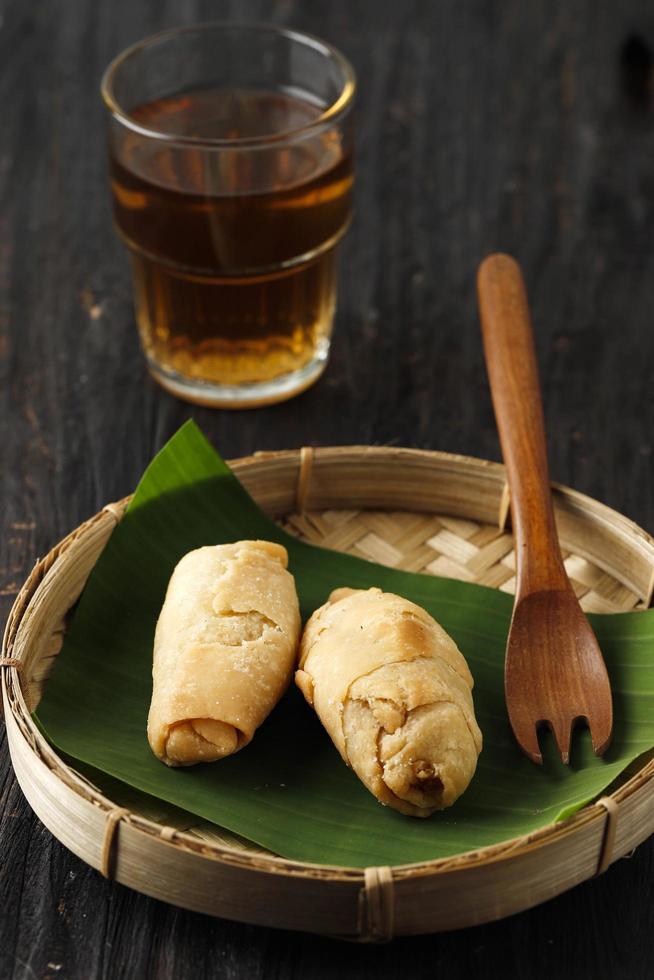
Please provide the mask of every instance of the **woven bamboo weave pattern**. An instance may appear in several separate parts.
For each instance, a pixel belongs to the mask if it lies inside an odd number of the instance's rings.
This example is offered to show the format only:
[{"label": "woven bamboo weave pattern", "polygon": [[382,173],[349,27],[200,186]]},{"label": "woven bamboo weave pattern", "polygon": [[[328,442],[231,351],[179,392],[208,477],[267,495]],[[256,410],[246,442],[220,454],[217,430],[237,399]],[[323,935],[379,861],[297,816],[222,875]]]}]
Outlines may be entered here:
[{"label": "woven bamboo weave pattern", "polygon": [[[488,848],[420,864],[393,867],[388,882],[394,891],[380,895],[382,868],[362,870],[285,861],[227,831],[85,767],[75,770],[45,742],[31,719],[80,592],[129,501],[109,505],[70,534],[37,564],[17,597],[6,626],[1,677],[7,714],[7,737],[18,780],[35,812],[61,841],[84,860],[133,888],[188,908],[241,921],[346,936],[360,941],[475,925],[523,910],[591,877],[632,850],[652,832],[652,754],[639,758],[610,789],[610,796],[562,822]],[[261,454],[232,462],[233,471],[264,512],[304,540],[404,570],[446,576],[513,592],[515,560],[511,532],[501,527],[508,505],[504,472],[500,464],[437,453],[382,447],[322,447]],[[646,608],[654,588],[654,541],[627,518],[569,488],[554,486],[556,514],[567,570],[586,611],[613,612]]]},{"label": "woven bamboo weave pattern", "polygon": [[[448,516],[404,512],[332,510],[289,515],[283,523],[287,530],[306,541],[353,554],[397,569],[443,576],[492,587],[513,594],[515,590],[515,556],[511,534],[495,526]],[[582,607],[587,612],[612,613],[646,608],[641,598],[585,558],[563,550],[565,566]]]}]

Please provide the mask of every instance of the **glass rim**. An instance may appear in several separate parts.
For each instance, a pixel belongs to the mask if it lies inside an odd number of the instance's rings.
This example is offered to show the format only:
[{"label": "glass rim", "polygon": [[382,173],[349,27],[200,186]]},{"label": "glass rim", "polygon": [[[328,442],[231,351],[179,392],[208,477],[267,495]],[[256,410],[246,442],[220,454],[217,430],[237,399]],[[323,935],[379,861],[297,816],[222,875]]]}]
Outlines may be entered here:
[{"label": "glass rim", "polygon": [[[356,89],[356,75],[350,62],[338,49],[315,35],[282,26],[261,22],[246,23],[217,20],[165,29],[141,39],[123,50],[110,62],[103,74],[100,85],[101,98],[109,112],[129,129],[145,137],[170,143],[220,148],[254,148],[280,142],[284,142],[319,131],[339,117],[352,105]],[[185,34],[237,30],[280,35],[314,49],[339,66],[343,74],[344,81],[337,98],[323,109],[318,117],[306,124],[264,136],[225,138],[213,138],[181,135],[170,133],[140,124],[120,104],[114,93],[113,84],[116,74],[127,60],[155,44]]]}]

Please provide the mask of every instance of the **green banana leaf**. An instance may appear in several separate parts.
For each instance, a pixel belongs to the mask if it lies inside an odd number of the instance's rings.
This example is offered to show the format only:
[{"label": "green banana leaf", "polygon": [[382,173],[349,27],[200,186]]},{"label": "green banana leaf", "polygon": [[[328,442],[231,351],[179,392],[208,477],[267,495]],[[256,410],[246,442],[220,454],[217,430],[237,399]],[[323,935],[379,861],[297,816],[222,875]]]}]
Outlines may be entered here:
[{"label": "green banana leaf", "polygon": [[[452,855],[510,839],[569,816],[604,790],[635,758],[654,746],[654,611],[590,617],[606,658],[614,692],[615,723],[613,743],[603,759],[594,757],[587,732],[576,733],[571,767],[558,762],[552,744],[546,746],[544,767],[536,767],[518,751],[508,725],[503,696],[503,658],[513,600],[504,593],[458,581],[403,572],[297,541],[264,515],[193,423],[187,423],[156,456],[143,476],[126,515],[109,540],[84,590],[36,717],[50,741],[67,756],[139,790],[291,859],[356,867],[401,864]],[[473,783],[453,808],[421,821],[380,806],[345,765],[312,711],[293,686],[246,749],[223,761],[184,769],[168,769],[151,754],[146,738],[146,720],[151,692],[151,663],[154,629],[171,572],[184,553],[201,545],[234,541],[243,538],[268,538],[286,545],[305,618],[338,586],[377,587],[404,595],[425,607],[452,634],[468,661],[475,680],[474,699],[485,743]]]}]

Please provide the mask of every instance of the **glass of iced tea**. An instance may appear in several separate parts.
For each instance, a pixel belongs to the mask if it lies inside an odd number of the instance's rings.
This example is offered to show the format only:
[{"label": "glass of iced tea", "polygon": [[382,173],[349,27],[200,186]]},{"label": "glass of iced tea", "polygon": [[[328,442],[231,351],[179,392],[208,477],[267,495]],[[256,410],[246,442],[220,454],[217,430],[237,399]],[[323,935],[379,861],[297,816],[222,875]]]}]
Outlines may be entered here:
[{"label": "glass of iced tea", "polygon": [[166,31],[138,43],[118,56],[106,71],[101,87],[108,114],[110,173],[116,227],[132,258],[137,324],[149,370],[164,388],[180,397],[201,404],[233,408],[269,404],[302,392],[320,376],[327,362],[336,301],[336,249],[350,222],[352,183],[352,112],[356,77],[342,54],[317,38],[273,26],[218,23]]}]

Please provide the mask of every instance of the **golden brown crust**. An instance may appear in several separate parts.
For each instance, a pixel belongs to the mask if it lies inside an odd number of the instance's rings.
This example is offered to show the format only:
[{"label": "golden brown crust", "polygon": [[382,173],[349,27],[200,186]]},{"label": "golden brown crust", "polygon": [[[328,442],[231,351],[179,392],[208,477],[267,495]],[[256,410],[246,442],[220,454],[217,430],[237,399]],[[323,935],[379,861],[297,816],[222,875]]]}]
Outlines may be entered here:
[{"label": "golden brown crust", "polygon": [[475,719],[471,693],[472,679],[465,660],[451,638],[425,610],[410,601],[378,589],[362,590],[340,589],[309,619],[303,634],[296,682],[316,711],[346,763],[351,766],[374,795],[384,803],[412,816],[426,816],[453,803],[469,784],[483,740]]},{"label": "golden brown crust", "polygon": [[287,551],[275,542],[244,541],[233,544],[199,548],[183,557],[173,572],[156,629],[153,665],[153,693],[148,723],[148,739],[155,754],[169,765],[186,765],[222,758],[245,746],[288,686],[295,662],[300,628],[299,606],[293,578],[287,570]]}]

